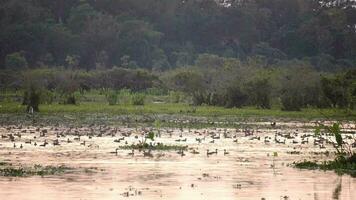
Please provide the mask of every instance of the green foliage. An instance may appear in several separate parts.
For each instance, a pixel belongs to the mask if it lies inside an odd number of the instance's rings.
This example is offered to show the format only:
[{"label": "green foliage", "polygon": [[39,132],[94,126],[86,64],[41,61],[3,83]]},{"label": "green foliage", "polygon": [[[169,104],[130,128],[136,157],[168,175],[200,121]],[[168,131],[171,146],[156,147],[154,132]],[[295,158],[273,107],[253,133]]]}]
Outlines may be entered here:
[{"label": "green foliage", "polygon": [[[184,2],[180,0],[160,1],[153,0],[109,1],[84,1],[80,0],[64,1],[58,4],[43,0],[22,2],[18,0],[7,0],[0,5],[2,34],[0,36],[0,41],[3,47],[0,53],[1,66],[5,66],[5,57],[16,51],[24,51],[30,67],[36,67],[43,64],[50,64],[56,66],[76,66],[79,62],[79,67],[86,69],[103,69],[114,66],[121,66],[125,68],[140,67],[158,70],[167,69],[171,66],[185,67],[194,64],[194,59],[198,57],[196,64],[202,67],[218,66],[222,63],[221,56],[246,60],[250,57],[258,57],[262,59],[266,67],[288,58],[307,58],[317,69],[334,70],[336,64],[338,68],[350,67],[354,61],[356,49],[354,43],[356,35],[350,28],[355,16],[353,9],[355,2],[351,1],[345,1],[326,5],[323,1],[298,0],[282,1],[256,1],[252,2],[230,1],[232,6],[223,6],[220,1],[209,0]],[[129,56],[129,61],[122,62],[121,58]],[[78,59],[65,59],[76,55]]]},{"label": "green foliage", "polygon": [[37,90],[33,85],[32,88],[31,86],[28,92],[27,90],[24,94],[23,104],[27,105],[27,112],[30,111],[30,110],[32,106],[33,111],[38,112],[39,112],[39,107],[41,94],[38,88]]},{"label": "green foliage", "polygon": [[309,169],[313,170],[317,169],[324,170],[333,170],[338,173],[341,174],[345,174],[343,173],[349,174],[354,177],[356,177],[356,154],[353,155],[353,156],[348,159],[342,159],[344,160],[336,159],[332,161],[325,161],[321,163],[320,163],[309,161],[298,162],[294,163],[294,167],[301,169]]},{"label": "green foliage", "polygon": [[154,141],[155,134],[153,133],[155,132],[149,132],[147,136],[146,137],[146,138],[152,140],[150,141]]},{"label": "green foliage", "polygon": [[63,103],[65,104],[76,105],[77,103],[77,102],[76,98],[74,94],[69,94],[68,96],[67,94]]},{"label": "green foliage", "polygon": [[325,95],[335,108],[336,107],[345,108],[349,108],[353,109],[355,104],[356,94],[356,70],[349,70],[347,72],[331,78],[323,77],[322,82],[321,80],[322,86],[322,88]]},{"label": "green foliage", "polygon": [[44,167],[40,165],[34,165],[36,166],[30,168],[18,167],[14,167],[10,165],[6,165],[4,166],[0,166],[0,174],[1,176],[12,177],[20,177],[37,176],[41,176],[54,175],[63,174],[69,171],[71,169],[70,168],[63,166],[57,166],[59,167],[53,166],[46,166]]},{"label": "green foliage", "polygon": [[242,88],[237,85],[234,85],[227,88],[226,97],[226,102],[225,106],[229,108],[235,107],[240,108],[245,105],[248,99],[248,97],[246,93]]},{"label": "green foliage", "polygon": [[171,103],[180,103],[182,99],[182,93],[173,91],[170,91],[169,94],[169,98]]},{"label": "green foliage", "polygon": [[118,102],[118,93],[115,91],[111,91],[107,93],[106,96],[107,100],[110,106],[111,105],[116,105]]},{"label": "green foliage", "polygon": [[286,91],[281,95],[282,110],[289,111],[300,111],[303,105],[302,100],[302,98],[298,92],[294,91]]},{"label": "green foliage", "polygon": [[133,93],[131,96],[131,101],[132,105],[144,105],[145,103],[145,98],[146,96],[144,94],[140,93]]},{"label": "green foliage", "polygon": [[269,80],[265,78],[263,79],[252,80],[252,82],[248,83],[247,87],[249,98],[250,104],[255,105],[260,108],[266,109],[270,109],[271,107],[271,99],[272,87]]},{"label": "green foliage", "polygon": [[335,149],[337,152],[337,159],[341,159],[342,160],[346,158],[352,158],[355,156],[355,152],[352,149],[351,145],[344,143],[342,136],[341,129],[341,125],[339,122],[335,122],[337,123],[334,123],[330,126],[325,125],[321,124],[316,128],[315,132],[316,134],[320,134],[321,132],[322,131],[335,137],[336,144],[333,143],[333,145]]},{"label": "green foliage", "polygon": [[27,68],[28,66],[27,60],[26,59],[21,52],[14,52],[16,53],[9,54],[6,56],[5,61],[5,65],[7,69],[16,70],[23,70]]}]

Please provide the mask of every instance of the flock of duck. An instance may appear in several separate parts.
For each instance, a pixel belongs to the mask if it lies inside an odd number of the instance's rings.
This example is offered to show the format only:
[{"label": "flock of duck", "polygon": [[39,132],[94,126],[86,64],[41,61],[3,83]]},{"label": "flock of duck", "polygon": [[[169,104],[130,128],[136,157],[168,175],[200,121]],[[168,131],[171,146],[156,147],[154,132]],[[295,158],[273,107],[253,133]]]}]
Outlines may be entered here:
[{"label": "flock of duck", "polygon": [[[327,145],[336,145],[331,136],[312,134],[310,130],[305,129],[301,130],[296,129],[283,132],[279,129],[276,129],[276,123],[271,123],[270,127],[266,127],[263,129],[236,129],[216,128],[195,130],[185,129],[162,129],[158,131],[153,128],[121,128],[106,126],[71,127],[67,128],[63,127],[47,127],[41,126],[37,127],[11,126],[0,128],[1,137],[0,142],[0,148],[6,144],[12,144],[12,148],[21,149],[31,146],[41,148],[45,148],[49,146],[60,146],[68,144],[76,145],[86,147],[95,147],[99,148],[99,145],[95,144],[95,138],[101,138],[108,137],[112,138],[112,144],[117,146],[114,151],[108,152],[117,155],[119,154],[120,147],[138,144],[151,132],[155,132],[157,139],[149,142],[149,145],[144,149],[133,149],[127,154],[128,156],[141,155],[145,157],[153,157],[153,147],[160,144],[164,141],[170,144],[178,145],[188,147],[187,143],[194,146],[205,143],[207,148],[205,153],[207,157],[220,154],[226,156],[231,153],[226,149],[207,149],[214,146],[210,145],[221,140],[228,141],[235,143],[253,141],[266,145],[276,144],[279,145],[292,145],[296,146],[309,145],[322,149],[325,149]],[[188,153],[195,154],[203,154],[198,148],[180,148],[177,152],[180,156],[184,156]],[[352,148],[356,148],[356,141],[352,133],[344,135],[345,140]],[[166,138],[161,142],[160,138]]]}]

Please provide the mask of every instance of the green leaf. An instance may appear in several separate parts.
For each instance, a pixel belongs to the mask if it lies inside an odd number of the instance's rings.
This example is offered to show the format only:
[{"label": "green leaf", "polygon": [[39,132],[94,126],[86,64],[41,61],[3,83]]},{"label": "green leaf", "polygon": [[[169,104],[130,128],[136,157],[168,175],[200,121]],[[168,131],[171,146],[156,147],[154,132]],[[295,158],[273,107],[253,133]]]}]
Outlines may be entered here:
[{"label": "green leaf", "polygon": [[331,132],[334,134],[340,134],[340,124],[338,123],[334,123],[332,127],[331,128]]},{"label": "green leaf", "polygon": [[148,133],[147,138],[152,140],[153,142],[154,138],[154,133],[153,132],[149,132],[149,135]]},{"label": "green leaf", "polygon": [[335,138],[338,145],[338,146],[342,146],[343,141],[342,138],[341,134],[339,133],[335,133]]},{"label": "green leaf", "polygon": [[321,130],[320,126],[317,126],[314,131],[315,136],[316,135],[320,135]]}]

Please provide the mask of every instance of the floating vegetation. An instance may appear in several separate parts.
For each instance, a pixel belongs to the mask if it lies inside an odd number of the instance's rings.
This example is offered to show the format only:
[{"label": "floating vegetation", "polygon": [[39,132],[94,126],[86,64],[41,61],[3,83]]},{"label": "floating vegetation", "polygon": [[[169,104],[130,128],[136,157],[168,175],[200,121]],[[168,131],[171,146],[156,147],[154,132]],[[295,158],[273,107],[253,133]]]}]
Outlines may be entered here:
[{"label": "floating vegetation", "polygon": [[187,150],[188,146],[176,145],[166,145],[162,143],[158,143],[155,145],[151,145],[149,144],[146,143],[142,144],[135,144],[123,146],[118,147],[121,149],[128,150],[136,149],[134,150],[156,150],[165,151],[182,150]]},{"label": "floating vegetation", "polygon": [[303,169],[309,169],[314,170],[318,169],[323,170],[334,170],[336,173],[341,174],[348,174],[352,176],[352,177],[356,177],[356,155],[353,156],[347,159],[336,159],[332,161],[325,161],[320,163],[316,162],[308,161],[297,162],[293,163],[296,168]]},{"label": "floating vegetation", "polygon": [[15,177],[19,177],[38,176],[57,175],[66,173],[73,169],[63,166],[46,166],[36,165],[32,167],[15,167],[10,164],[4,164],[6,165],[1,165],[0,170],[0,176]]}]

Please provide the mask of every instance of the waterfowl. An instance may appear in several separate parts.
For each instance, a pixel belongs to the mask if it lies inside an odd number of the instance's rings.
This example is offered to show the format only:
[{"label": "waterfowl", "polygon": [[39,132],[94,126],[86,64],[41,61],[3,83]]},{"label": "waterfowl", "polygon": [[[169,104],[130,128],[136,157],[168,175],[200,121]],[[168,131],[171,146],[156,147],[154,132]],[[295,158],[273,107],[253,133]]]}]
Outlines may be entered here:
[{"label": "waterfowl", "polygon": [[132,149],[132,152],[128,153],[129,156],[134,156],[134,149]]},{"label": "waterfowl", "polygon": [[184,155],[185,157],[185,154],[183,150],[184,149],[180,149],[177,153],[183,157]]},{"label": "waterfowl", "polygon": [[209,150],[207,150],[207,154],[208,156],[213,154],[217,154],[218,149],[217,151],[217,149],[214,151],[209,152]]},{"label": "waterfowl", "polygon": [[199,154],[199,152],[194,149],[194,150],[190,152],[193,154]]},{"label": "waterfowl", "polygon": [[60,145],[58,139],[57,139],[53,141],[53,146],[57,146]]},{"label": "waterfowl", "polygon": [[229,153],[229,151],[228,153],[226,149],[224,149],[224,155],[228,155]]},{"label": "waterfowl", "polygon": [[150,148],[148,152],[144,151],[143,152],[143,156],[146,157],[153,157],[152,152],[151,154],[151,150]]},{"label": "waterfowl", "polygon": [[110,152],[110,154],[113,154],[118,155],[118,150],[120,149],[116,148],[114,152]]}]

